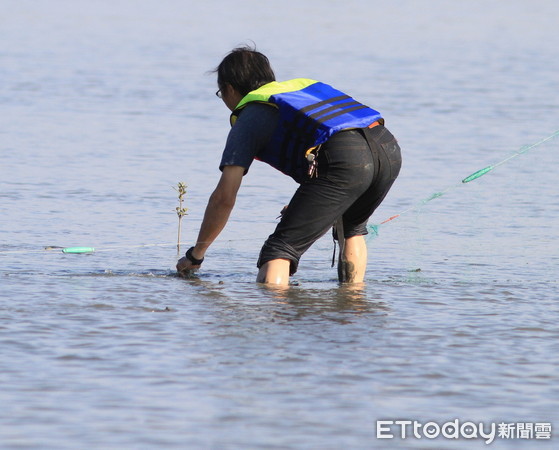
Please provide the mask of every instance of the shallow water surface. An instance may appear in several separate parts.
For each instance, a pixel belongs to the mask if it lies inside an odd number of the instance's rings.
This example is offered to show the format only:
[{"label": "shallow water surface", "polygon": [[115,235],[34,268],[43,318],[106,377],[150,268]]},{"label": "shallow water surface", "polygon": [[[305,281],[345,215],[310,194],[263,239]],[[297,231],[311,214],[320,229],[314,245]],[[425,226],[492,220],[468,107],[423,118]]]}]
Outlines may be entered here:
[{"label": "shallow water surface", "polygon": [[[495,438],[491,448],[554,448],[559,424],[558,202],[556,176],[558,138],[542,143],[466,185],[461,179],[555,133],[558,127],[556,2],[470,2],[414,1],[325,4],[314,0],[263,11],[262,4],[251,0],[234,6],[219,0],[191,4],[177,1],[65,2],[7,0],[7,13],[0,20],[0,109],[2,113],[0,179],[0,448],[487,448],[483,439],[377,438],[377,421],[468,422],[490,424],[551,424],[553,439]],[[331,267],[332,239],[326,235],[306,254],[288,290],[255,285],[257,254],[296,186],[257,162],[246,176],[232,218],[198,274],[186,280],[175,276],[177,219],[175,185],[182,180],[188,185],[182,252],[194,241],[207,199],[220,175],[217,166],[228,128],[228,112],[215,96],[215,76],[207,74],[230,48],[251,38],[270,57],[279,79],[305,75],[329,82],[382,111],[403,149],[404,165],[397,183],[370,222],[374,225],[403,212],[368,238],[369,264],[364,286],[340,286]],[[92,246],[91,254],[67,254],[51,247]]]}]

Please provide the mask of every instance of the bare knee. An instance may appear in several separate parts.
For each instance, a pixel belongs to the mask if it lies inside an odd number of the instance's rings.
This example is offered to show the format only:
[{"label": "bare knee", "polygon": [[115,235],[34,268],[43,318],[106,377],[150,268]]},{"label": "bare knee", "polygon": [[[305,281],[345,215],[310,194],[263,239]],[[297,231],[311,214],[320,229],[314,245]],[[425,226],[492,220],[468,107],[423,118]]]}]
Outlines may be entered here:
[{"label": "bare knee", "polygon": [[286,259],[274,259],[263,264],[260,268],[257,278],[257,282],[262,283],[280,285],[286,285],[289,283],[290,261]]}]

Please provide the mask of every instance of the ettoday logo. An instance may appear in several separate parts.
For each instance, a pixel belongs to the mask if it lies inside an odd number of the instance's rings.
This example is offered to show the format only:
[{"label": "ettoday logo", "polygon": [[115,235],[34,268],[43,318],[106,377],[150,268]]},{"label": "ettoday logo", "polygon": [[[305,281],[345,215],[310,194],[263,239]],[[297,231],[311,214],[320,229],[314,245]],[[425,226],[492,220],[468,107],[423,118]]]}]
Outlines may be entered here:
[{"label": "ettoday logo", "polygon": [[396,436],[402,439],[413,438],[420,439],[425,438],[430,439],[434,439],[440,436],[449,439],[457,439],[461,438],[470,439],[484,439],[486,444],[491,444],[494,440],[496,436],[496,427],[494,423],[489,425],[487,430],[483,423],[465,422],[461,424],[458,418],[452,421],[446,422],[441,425],[435,422],[428,422],[424,424],[414,420],[380,420],[376,422],[376,431],[377,439],[392,439]]},{"label": "ettoday logo", "polygon": [[441,436],[448,439],[484,439],[487,446],[497,438],[502,439],[541,439],[550,440],[552,436],[552,426],[550,422],[531,422],[509,423],[502,422],[497,425],[493,423],[486,425],[469,421],[461,422],[458,418],[441,424],[431,421],[424,424],[415,420],[377,420],[376,425],[376,439],[408,438],[423,439],[421,438],[434,439]]}]

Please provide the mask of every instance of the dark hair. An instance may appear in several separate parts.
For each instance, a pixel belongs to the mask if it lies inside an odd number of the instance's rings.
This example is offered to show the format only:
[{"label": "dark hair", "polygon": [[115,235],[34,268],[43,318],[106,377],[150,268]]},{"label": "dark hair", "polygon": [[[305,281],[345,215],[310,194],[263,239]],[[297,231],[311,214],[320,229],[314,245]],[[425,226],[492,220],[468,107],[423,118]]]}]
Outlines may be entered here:
[{"label": "dark hair", "polygon": [[218,87],[222,90],[225,84],[229,84],[234,88],[243,96],[269,82],[275,81],[275,75],[268,59],[265,55],[248,46],[244,46],[233,49],[229,54],[228,53],[216,69]]}]

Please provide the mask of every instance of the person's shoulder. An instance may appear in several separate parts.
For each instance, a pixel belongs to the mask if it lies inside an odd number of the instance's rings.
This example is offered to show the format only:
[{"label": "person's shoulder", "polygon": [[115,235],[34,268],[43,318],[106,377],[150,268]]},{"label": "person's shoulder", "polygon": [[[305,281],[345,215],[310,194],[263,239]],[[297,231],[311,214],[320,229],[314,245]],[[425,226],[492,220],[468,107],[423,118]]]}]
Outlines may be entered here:
[{"label": "person's shoulder", "polygon": [[273,113],[278,111],[277,107],[273,105],[265,103],[259,102],[251,102],[246,105],[243,109],[243,111],[251,111],[251,113]]},{"label": "person's shoulder", "polygon": [[251,102],[244,107],[238,117],[236,124],[243,125],[248,123],[253,124],[262,124],[266,122],[276,122],[278,114],[278,109],[272,105],[261,103]]}]

